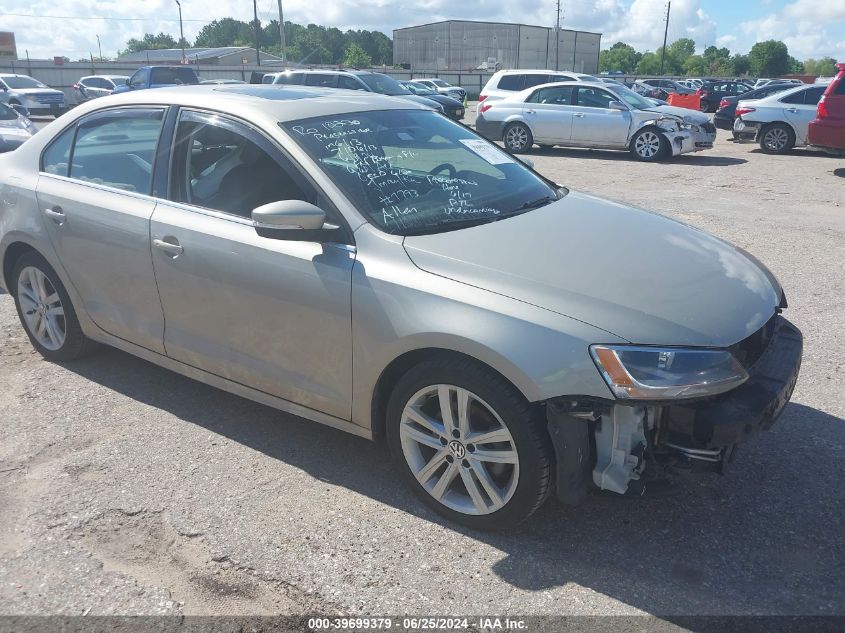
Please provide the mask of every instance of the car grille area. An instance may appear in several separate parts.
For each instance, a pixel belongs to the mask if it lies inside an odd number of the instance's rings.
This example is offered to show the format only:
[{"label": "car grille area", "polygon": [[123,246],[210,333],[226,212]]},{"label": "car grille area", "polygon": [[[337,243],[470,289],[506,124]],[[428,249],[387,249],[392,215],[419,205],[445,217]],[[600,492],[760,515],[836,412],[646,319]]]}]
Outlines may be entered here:
[{"label": "car grille area", "polygon": [[58,104],[63,103],[64,99],[64,95],[60,93],[56,94],[52,93],[35,93],[28,96],[43,104]]},{"label": "car grille area", "polygon": [[700,126],[703,131],[710,133],[716,133],[716,128],[715,124],[709,121]]}]

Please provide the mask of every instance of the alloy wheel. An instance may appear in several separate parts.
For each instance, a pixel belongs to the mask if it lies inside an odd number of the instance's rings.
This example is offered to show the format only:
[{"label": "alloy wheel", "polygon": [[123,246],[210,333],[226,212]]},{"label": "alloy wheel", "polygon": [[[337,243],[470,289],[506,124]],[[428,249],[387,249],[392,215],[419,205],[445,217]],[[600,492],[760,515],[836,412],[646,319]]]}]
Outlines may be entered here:
[{"label": "alloy wheel", "polygon": [[36,340],[47,350],[56,351],[64,345],[67,334],[67,324],[65,318],[64,308],[59,294],[51,280],[39,269],[33,266],[28,266],[21,271],[18,280],[17,293],[25,325]]},{"label": "alloy wheel", "polygon": [[635,150],[638,155],[644,158],[653,158],[660,150],[660,139],[655,132],[647,131],[638,136],[635,142]]},{"label": "alloy wheel", "polygon": [[520,151],[524,149],[528,142],[528,134],[525,128],[520,125],[515,125],[508,129],[506,136],[506,143],[509,149],[513,151]]},{"label": "alloy wheel", "polygon": [[403,456],[412,473],[420,484],[436,501],[453,510],[468,515],[487,515],[503,508],[515,493],[519,477],[519,460],[514,440],[506,425],[490,406],[470,391],[453,385],[439,384],[423,388],[413,395],[405,405],[400,422],[399,435]]},{"label": "alloy wheel", "polygon": [[789,142],[789,137],[787,131],[780,127],[774,127],[765,132],[763,142],[767,149],[776,152],[783,151],[787,146]]}]

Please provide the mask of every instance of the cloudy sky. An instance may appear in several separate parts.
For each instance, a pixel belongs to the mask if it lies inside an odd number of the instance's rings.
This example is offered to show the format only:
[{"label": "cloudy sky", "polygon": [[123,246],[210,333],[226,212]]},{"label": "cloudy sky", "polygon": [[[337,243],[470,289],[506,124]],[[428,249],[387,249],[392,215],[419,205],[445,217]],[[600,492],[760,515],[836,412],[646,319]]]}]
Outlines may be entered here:
[{"label": "cloudy sky", "polygon": [[[757,40],[776,39],[786,42],[792,55],[800,59],[831,56],[845,62],[845,0],[673,0],[668,40],[691,36],[701,49],[712,44],[727,46],[733,51],[746,52]],[[100,36],[104,55],[113,55],[131,37],[140,37],[145,32],[166,31],[178,36],[178,15],[175,0],[110,1],[90,0],[0,0],[0,31],[15,31],[20,55],[28,48],[31,58],[65,55],[74,59],[97,52],[96,34]],[[382,30],[389,34],[393,28],[449,18],[521,22],[531,24],[553,25],[555,0],[343,0],[284,0],[285,19],[296,22]],[[641,50],[653,50],[661,44],[666,0],[563,0],[563,27],[603,32],[603,48],[621,39]],[[249,21],[252,16],[252,2],[245,0],[182,0],[186,39],[192,40],[207,20],[229,16]],[[277,16],[276,0],[258,0],[259,17],[263,22]],[[82,17],[89,19],[67,19],[47,16]]]}]

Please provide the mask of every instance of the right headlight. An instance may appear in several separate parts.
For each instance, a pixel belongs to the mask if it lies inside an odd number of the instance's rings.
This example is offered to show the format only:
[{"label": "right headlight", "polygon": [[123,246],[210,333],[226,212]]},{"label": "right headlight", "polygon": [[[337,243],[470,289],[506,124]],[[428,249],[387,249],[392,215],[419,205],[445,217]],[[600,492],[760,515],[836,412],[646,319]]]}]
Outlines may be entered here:
[{"label": "right headlight", "polygon": [[608,385],[616,397],[623,399],[656,400],[701,397],[719,394],[737,387],[749,378],[746,370],[729,351],[721,350],[615,345],[594,345],[589,349],[593,359]]}]

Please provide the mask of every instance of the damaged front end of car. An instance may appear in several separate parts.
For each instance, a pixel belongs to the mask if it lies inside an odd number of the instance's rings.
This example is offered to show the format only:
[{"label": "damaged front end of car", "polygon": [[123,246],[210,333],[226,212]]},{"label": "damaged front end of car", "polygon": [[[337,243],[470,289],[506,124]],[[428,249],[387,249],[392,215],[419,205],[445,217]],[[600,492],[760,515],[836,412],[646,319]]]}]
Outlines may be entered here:
[{"label": "damaged front end of car", "polygon": [[657,128],[667,140],[673,156],[710,149],[712,149],[716,136],[716,129],[714,124],[709,121],[701,123],[695,122],[691,117],[682,117],[666,114],[642,123],[638,130],[647,127]]},{"label": "damaged front end of car", "polygon": [[663,481],[674,468],[721,473],[734,456],[737,445],[760,431],[769,429],[783,410],[792,395],[800,369],[803,341],[800,331],[777,312],[759,331],[727,349],[664,348],[637,346],[593,346],[590,351],[616,400],[570,397],[553,399],[546,403],[547,422],[557,458],[556,479],[558,500],[569,505],[579,505],[593,488],[624,494],[643,494],[650,482]]}]

